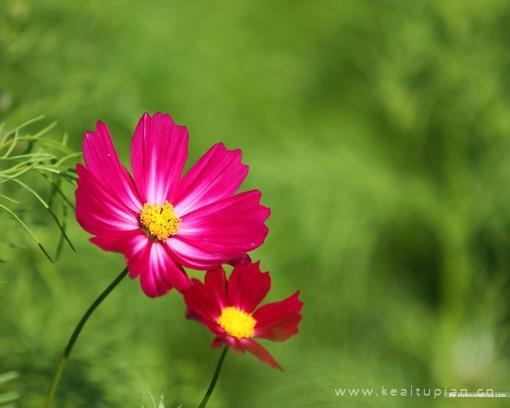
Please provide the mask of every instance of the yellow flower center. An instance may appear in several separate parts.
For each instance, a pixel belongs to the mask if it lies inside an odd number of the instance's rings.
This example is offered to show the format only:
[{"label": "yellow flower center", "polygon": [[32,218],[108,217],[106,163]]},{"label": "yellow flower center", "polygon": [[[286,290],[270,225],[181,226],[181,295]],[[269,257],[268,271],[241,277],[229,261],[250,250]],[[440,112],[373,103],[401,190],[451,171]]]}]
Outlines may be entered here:
[{"label": "yellow flower center", "polygon": [[243,311],[236,307],[229,307],[222,308],[221,316],[217,319],[217,322],[227,333],[229,335],[239,339],[244,338],[250,338],[254,336],[254,330],[256,322],[252,315]]},{"label": "yellow flower center", "polygon": [[175,213],[173,207],[170,203],[166,202],[163,204],[150,204],[146,203],[142,209],[139,216],[139,220],[142,227],[149,235],[155,239],[162,241],[176,234],[180,225],[180,220]]}]

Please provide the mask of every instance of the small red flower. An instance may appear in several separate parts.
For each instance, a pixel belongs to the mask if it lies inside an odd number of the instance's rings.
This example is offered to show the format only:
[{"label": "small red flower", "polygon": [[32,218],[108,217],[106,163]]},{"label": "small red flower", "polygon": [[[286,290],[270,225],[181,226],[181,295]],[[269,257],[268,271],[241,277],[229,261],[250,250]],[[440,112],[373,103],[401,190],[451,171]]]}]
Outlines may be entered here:
[{"label": "small red flower", "polygon": [[242,264],[235,266],[227,282],[225,272],[221,267],[206,273],[204,284],[196,279],[192,279],[192,284],[183,294],[188,309],[187,313],[188,317],[198,320],[209,328],[216,336],[212,346],[217,347],[223,343],[239,352],[249,351],[261,360],[276,368],[281,368],[267,350],[253,339],[260,338],[275,341],[283,341],[298,333],[298,326],[301,319],[301,312],[304,304],[298,299],[299,291],[283,300],[267,304],[257,308],[259,304],[265,297],[271,286],[271,280],[268,272],[264,273],[260,271],[259,262],[248,264]]}]

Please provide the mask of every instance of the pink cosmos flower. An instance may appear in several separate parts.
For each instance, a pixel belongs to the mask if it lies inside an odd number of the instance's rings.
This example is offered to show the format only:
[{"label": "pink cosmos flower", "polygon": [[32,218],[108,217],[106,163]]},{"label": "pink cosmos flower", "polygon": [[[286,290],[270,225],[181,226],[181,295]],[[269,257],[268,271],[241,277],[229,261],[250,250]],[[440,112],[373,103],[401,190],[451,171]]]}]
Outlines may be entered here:
[{"label": "pink cosmos flower", "polygon": [[154,297],[163,295],[173,287],[181,291],[191,284],[182,267],[205,270],[219,267],[223,263],[235,264],[249,260],[247,253],[262,244],[269,230],[264,223],[271,211],[260,204],[261,193],[257,190],[236,193],[248,172],[248,167],[241,163],[241,150],[229,150],[221,143],[213,146],[183,175],[188,153],[188,132],[185,127],[176,125],[168,114],[157,113],[153,116],[144,113],[135,130],[131,146],[131,160],[132,174],[120,163],[107,126],[98,120],[95,132],[86,132],[83,144],[84,165],[77,165],[78,185],[76,193],[76,216],[82,227],[94,236],[91,241],[104,250],[123,253],[127,261],[130,278],[140,277],[141,286],[146,295]]},{"label": "pink cosmos flower", "polygon": [[225,272],[221,267],[207,272],[203,283],[196,279],[192,279],[192,285],[182,293],[188,309],[187,313],[188,317],[198,320],[216,335],[212,345],[216,347],[223,343],[237,351],[242,352],[248,351],[261,360],[276,368],[281,368],[267,350],[253,339],[260,338],[275,341],[284,341],[298,333],[298,326],[301,319],[303,304],[299,299],[299,291],[284,300],[266,304],[257,308],[259,304],[265,297],[271,286],[271,281],[269,273],[261,273],[258,261],[255,263],[235,266],[227,282]]}]

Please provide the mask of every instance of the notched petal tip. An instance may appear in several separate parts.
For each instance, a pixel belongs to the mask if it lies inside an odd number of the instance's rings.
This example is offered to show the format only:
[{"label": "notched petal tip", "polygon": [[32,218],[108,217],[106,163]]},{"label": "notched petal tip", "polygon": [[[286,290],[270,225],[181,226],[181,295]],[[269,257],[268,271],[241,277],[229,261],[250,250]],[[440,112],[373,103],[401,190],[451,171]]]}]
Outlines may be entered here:
[{"label": "notched petal tip", "polygon": [[147,112],[142,116],[135,129],[131,145],[131,162],[134,179],[144,202],[157,203],[162,203],[166,201],[172,202],[177,187],[187,158],[188,142],[188,133],[185,127],[179,126],[174,123],[170,115],[157,112],[152,118]]},{"label": "notched petal tip", "polygon": [[268,207],[261,204],[262,196],[262,192],[258,189],[254,189],[246,192],[247,193],[249,193],[253,195],[253,199],[258,203],[258,209],[257,209],[259,216],[264,223],[267,219],[268,219],[271,214],[271,209]]},{"label": "notched petal tip", "polygon": [[148,112],[144,112],[139,121],[139,123],[142,122],[146,121],[157,122],[165,121],[166,122],[172,126],[178,126],[174,121],[172,116],[168,113],[160,112],[156,112],[152,115]]},{"label": "notched petal tip", "polygon": [[108,130],[108,128],[105,122],[101,121],[102,120],[97,120],[96,123],[96,130]]}]

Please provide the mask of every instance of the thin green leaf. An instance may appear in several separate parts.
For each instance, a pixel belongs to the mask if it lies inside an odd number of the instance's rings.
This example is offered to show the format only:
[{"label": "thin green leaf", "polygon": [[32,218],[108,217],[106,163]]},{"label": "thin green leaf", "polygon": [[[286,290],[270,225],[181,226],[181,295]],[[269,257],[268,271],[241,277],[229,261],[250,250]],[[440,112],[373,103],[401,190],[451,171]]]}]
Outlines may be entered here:
[{"label": "thin green leaf", "polygon": [[5,199],[14,204],[20,204],[20,202],[4,194],[0,194],[0,198],[1,197]]},{"label": "thin green leaf", "polygon": [[55,163],[56,168],[57,167],[60,167],[62,163],[72,158],[77,157],[81,157],[82,153],[80,152],[76,152],[67,155],[63,157]]},{"label": "thin green leaf", "polygon": [[2,157],[3,158],[7,158],[13,150],[17,143],[18,137],[19,137],[19,133],[20,132],[16,131],[12,140],[8,146],[9,146],[6,152]]},{"label": "thin green leaf", "polygon": [[42,166],[38,165],[40,166],[36,166],[33,168],[40,170],[55,174],[62,174],[62,172],[56,169],[50,167]]},{"label": "thin green leaf", "polygon": [[74,152],[73,151],[65,146],[63,146],[57,142],[54,141],[50,139],[42,139],[38,142],[43,146],[45,146],[53,148],[58,150],[61,152],[69,154]]},{"label": "thin green leaf", "polygon": [[7,392],[0,394],[0,405],[5,405],[3,404],[11,403],[19,399],[20,398],[20,394],[16,392]]},{"label": "thin green leaf", "polygon": [[[22,168],[18,173],[12,174],[8,176],[7,177],[2,175],[2,173],[0,173],[0,182],[6,182],[19,177],[32,169],[36,169],[38,162],[36,162],[31,165],[25,168]],[[17,168],[23,166],[15,166],[11,169]],[[2,172],[8,174],[10,173],[8,172]]]},{"label": "thin green leaf", "polygon": [[[63,229],[61,234],[60,235],[59,240],[56,251],[55,258],[58,259],[62,251],[63,247],[64,240],[68,241],[69,242],[65,232],[67,225],[67,214],[68,214],[66,206],[62,206],[62,225]],[[72,247],[74,252],[76,252],[74,248],[75,247]]]},{"label": "thin green leaf", "polygon": [[23,123],[15,128],[7,132],[9,134],[11,134],[24,128],[34,123],[43,119],[44,119],[45,115],[40,115]]},{"label": "thin green leaf", "polygon": [[28,158],[31,158],[31,161],[37,160],[41,161],[48,160],[53,160],[57,158],[55,155],[49,153],[37,152],[35,153],[31,153],[23,154],[12,156],[10,156],[6,158],[1,158],[4,160],[16,160]]},{"label": "thin green leaf", "polygon": [[41,172],[39,172],[40,175],[44,177],[49,184],[53,187],[52,192],[50,196],[50,201],[49,199],[50,203],[52,199],[51,196],[52,196],[54,192],[58,193],[62,198],[69,206],[69,207],[73,209],[73,211],[75,210],[75,206],[74,205],[69,199],[61,190],[59,184],[52,182],[49,177],[45,174]]},{"label": "thin green leaf", "polygon": [[64,226],[60,222],[55,214],[48,204],[38,193],[25,183],[18,179],[11,180],[17,183],[32,194],[48,211],[53,219],[60,230],[66,241],[72,250],[76,252],[75,248],[66,233]]},{"label": "thin green leaf", "polygon": [[0,385],[4,384],[8,382],[16,379],[19,378],[19,374],[18,373],[14,371],[10,371],[2,374],[0,374]]},{"label": "thin green leaf", "polygon": [[57,125],[57,122],[52,122],[52,123],[41,130],[32,136],[34,136],[34,138],[39,138],[46,133],[47,133]]},{"label": "thin green leaf", "polygon": [[2,209],[11,215],[25,230],[42,251],[49,261],[53,263],[53,260],[45,248],[41,243],[36,236],[24,222],[11,210],[7,207],[1,204],[0,205],[0,209]]}]

